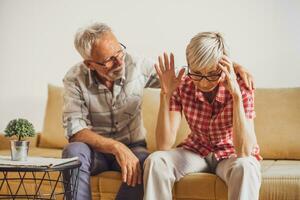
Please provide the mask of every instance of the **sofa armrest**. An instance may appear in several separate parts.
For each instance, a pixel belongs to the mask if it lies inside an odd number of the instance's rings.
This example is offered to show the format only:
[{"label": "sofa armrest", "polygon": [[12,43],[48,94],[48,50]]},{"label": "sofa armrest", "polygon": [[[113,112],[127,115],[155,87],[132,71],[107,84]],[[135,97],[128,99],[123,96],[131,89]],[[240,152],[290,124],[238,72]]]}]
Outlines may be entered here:
[{"label": "sofa armrest", "polygon": [[[0,133],[0,150],[9,149],[10,149],[10,140],[16,139],[16,137],[5,137],[3,133]],[[41,133],[37,133],[34,137],[28,137],[27,140],[30,141],[30,147],[34,147],[37,146],[39,140],[40,134]]]}]

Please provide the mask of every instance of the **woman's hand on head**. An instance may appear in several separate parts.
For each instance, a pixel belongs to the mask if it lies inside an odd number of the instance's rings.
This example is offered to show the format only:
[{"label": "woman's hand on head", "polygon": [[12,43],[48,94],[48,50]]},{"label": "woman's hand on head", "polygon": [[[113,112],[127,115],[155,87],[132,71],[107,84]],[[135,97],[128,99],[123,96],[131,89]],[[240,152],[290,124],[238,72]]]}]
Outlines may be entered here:
[{"label": "woman's hand on head", "polygon": [[231,60],[226,56],[224,55],[220,61],[219,61],[218,65],[225,74],[226,86],[226,87],[230,92],[233,95],[240,95],[240,89],[237,81],[235,72],[233,68],[233,64]]}]

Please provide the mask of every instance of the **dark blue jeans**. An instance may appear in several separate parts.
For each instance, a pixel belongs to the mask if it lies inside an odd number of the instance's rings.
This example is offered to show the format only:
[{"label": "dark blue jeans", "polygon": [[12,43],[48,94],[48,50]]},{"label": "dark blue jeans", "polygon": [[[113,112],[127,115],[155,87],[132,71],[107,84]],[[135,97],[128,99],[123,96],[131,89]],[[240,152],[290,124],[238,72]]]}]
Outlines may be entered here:
[{"label": "dark blue jeans", "polygon": [[[64,149],[62,155],[63,158],[67,158],[77,156],[82,164],[80,168],[80,172],[78,185],[77,196],[76,200],[91,200],[90,180],[90,176],[96,175],[102,172],[107,171],[122,171],[114,155],[105,153],[97,152],[90,148],[87,144],[80,142],[72,142],[67,145]],[[129,186],[125,183],[122,183],[116,197],[117,200],[139,200],[143,199],[143,184],[138,184],[134,187]],[[144,140],[140,142],[128,145],[131,150],[137,157],[140,160],[141,168],[143,168],[143,164],[149,153],[146,148],[146,144]],[[68,175],[64,175],[64,179],[68,179],[71,178],[66,176]]]}]

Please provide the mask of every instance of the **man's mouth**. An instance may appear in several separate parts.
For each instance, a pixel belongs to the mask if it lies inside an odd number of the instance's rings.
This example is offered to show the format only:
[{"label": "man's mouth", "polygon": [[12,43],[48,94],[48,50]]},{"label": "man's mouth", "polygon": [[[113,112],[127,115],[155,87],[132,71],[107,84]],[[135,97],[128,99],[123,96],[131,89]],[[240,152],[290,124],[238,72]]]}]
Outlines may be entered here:
[{"label": "man's mouth", "polygon": [[122,64],[121,66],[118,67],[110,71],[114,74],[116,74],[120,72],[123,68]]}]

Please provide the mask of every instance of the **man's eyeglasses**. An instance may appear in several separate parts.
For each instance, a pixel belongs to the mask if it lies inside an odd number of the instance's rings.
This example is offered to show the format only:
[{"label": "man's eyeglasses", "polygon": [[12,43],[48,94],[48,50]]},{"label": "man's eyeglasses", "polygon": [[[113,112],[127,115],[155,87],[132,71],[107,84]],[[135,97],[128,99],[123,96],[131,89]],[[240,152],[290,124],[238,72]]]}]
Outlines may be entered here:
[{"label": "man's eyeglasses", "polygon": [[123,60],[125,56],[126,52],[126,46],[120,43],[121,47],[121,49],[113,56],[112,56],[104,61],[102,62],[100,62],[92,61],[97,64],[105,67],[108,68],[112,67],[115,63],[116,61]]},{"label": "man's eyeglasses", "polygon": [[197,81],[201,81],[203,78],[210,82],[212,82],[217,81],[220,77],[222,73],[222,71],[215,72],[217,73],[215,74],[210,75],[206,76],[205,76],[198,74],[193,73],[189,70],[191,69],[188,69],[188,75],[192,80]]}]

